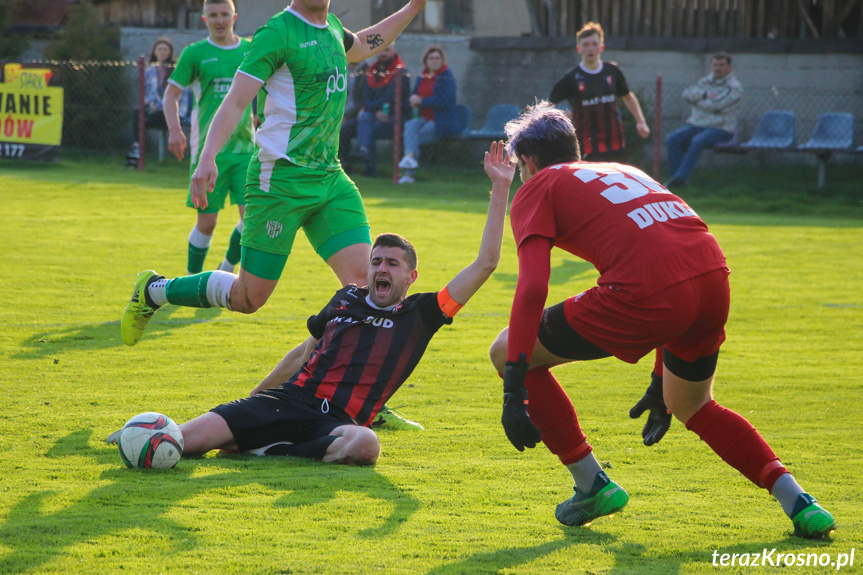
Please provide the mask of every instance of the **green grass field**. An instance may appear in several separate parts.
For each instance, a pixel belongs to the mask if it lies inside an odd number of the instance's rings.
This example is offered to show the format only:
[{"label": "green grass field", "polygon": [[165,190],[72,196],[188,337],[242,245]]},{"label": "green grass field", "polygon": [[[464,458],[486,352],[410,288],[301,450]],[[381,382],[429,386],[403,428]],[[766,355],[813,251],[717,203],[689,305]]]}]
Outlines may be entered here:
[{"label": "green grass field", "polygon": [[[181,166],[155,167],[145,175],[124,170],[120,160],[65,160],[57,166],[0,164],[0,188],[7,211],[0,229],[5,268],[0,287],[0,573],[467,574],[836,572],[836,567],[713,567],[713,553],[829,554],[831,562],[855,549],[855,563],[841,572],[863,572],[863,446],[863,209],[858,166],[831,172],[832,189],[816,192],[811,168],[792,169],[779,181],[762,174],[720,172],[711,190],[691,186],[680,194],[707,220],[728,256],[732,274],[732,310],[717,376],[716,399],[751,420],[797,477],[835,516],[840,526],[832,540],[813,542],[790,537],[791,524],[775,501],[726,465],[678,421],[657,447],[642,446],[639,423],[628,419],[628,409],[644,392],[652,362],[632,366],[610,359],[556,369],[600,461],[633,498],[624,512],[582,528],[564,528],[553,518],[554,505],[571,495],[571,477],[544,447],[517,453],[500,428],[501,383],[487,360],[488,345],[506,323],[517,275],[515,247],[508,231],[499,270],[455,320],[436,337],[413,376],[390,403],[427,427],[425,432],[380,432],[384,454],[374,468],[350,468],[303,460],[211,455],[184,459],[173,470],[128,470],[104,438],[137,412],[160,411],[183,423],[218,404],[247,394],[288,349],[306,337],[305,320],[328,300],[338,283],[300,235],[282,282],[268,304],[252,317],[216,310],[173,309],[160,312],[136,348],[123,346],[118,323],[136,273],[150,267],[169,277],[183,273],[193,212],[183,207],[187,175]],[[418,290],[437,290],[475,256],[484,220],[487,192],[484,177],[438,175],[403,190],[383,180],[358,179],[375,233],[392,230],[413,239],[420,256]],[[571,255],[554,255],[550,302],[556,302],[595,283],[596,271]],[[225,211],[207,262],[212,269],[222,257],[237,211]]]}]

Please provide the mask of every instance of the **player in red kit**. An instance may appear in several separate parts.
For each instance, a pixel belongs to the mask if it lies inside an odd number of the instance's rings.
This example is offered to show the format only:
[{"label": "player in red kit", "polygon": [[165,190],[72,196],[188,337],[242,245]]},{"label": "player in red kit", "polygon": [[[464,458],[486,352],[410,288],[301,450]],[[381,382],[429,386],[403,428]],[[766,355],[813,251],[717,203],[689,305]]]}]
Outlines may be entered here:
[{"label": "player in red kit", "polygon": [[[523,184],[511,205],[511,222],[518,249],[519,275],[509,325],[491,346],[491,358],[504,380],[503,427],[508,438],[519,451],[542,441],[572,473],[576,494],[556,507],[556,518],[565,525],[583,525],[625,507],[630,496],[602,471],[581,428],[572,403],[549,369],[558,364],[613,356],[633,364],[656,348],[662,348],[664,368],[662,387],[665,403],[673,415],[710,446],[721,458],[755,484],[768,489],[793,521],[795,535],[812,538],[825,536],[835,528],[834,518],[800,487],[758,432],[741,416],[713,401],[711,389],[729,307],[728,270],[723,252],[705,224],[687,204],[636,168],[619,164],[581,162],[575,131],[567,115],[542,101],[506,126],[509,156],[517,158]],[[593,264],[600,273],[597,286],[544,310],[550,273],[550,251],[554,245]]]}]

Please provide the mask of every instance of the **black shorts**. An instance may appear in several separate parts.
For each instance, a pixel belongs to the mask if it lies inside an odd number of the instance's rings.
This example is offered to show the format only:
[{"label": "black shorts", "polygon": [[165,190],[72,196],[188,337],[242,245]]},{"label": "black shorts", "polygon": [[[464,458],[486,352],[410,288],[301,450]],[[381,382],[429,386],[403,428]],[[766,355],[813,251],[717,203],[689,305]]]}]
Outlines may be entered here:
[{"label": "black shorts", "polygon": [[579,361],[599,359],[611,356],[611,354],[588,341],[570,326],[564,311],[564,301],[544,310],[538,332],[538,338],[541,344],[554,355],[562,358]]},{"label": "black shorts", "polygon": [[340,409],[330,405],[326,400],[312,396],[293,384],[286,384],[278,387],[262,391],[255,395],[220,405],[211,410],[225,419],[233,435],[239,450],[243,451],[260,447],[279,442],[303,443],[321,437],[329,435],[335,428],[345,425],[356,425],[355,421]]}]

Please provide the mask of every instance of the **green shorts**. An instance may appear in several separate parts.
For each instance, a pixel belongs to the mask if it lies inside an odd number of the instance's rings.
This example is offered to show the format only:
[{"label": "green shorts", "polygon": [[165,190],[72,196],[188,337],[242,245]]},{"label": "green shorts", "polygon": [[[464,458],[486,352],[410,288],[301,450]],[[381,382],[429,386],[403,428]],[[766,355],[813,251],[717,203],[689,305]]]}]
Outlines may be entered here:
[{"label": "green shorts", "polygon": [[[285,160],[273,162],[259,162],[255,156],[249,164],[246,188],[246,208],[241,246],[285,258],[290,254],[297,231],[302,228],[314,249],[324,261],[343,248],[360,243],[371,244],[368,220],[360,194],[355,184],[342,170],[328,171],[299,167]],[[256,273],[256,270],[247,269],[250,273],[269,279],[276,273]]]},{"label": "green shorts", "polygon": [[[248,167],[252,154],[225,154],[217,156],[216,161],[218,172],[218,177],[213,191],[208,193],[208,206],[199,213],[217,213],[225,207],[226,198],[230,197],[231,203],[238,206],[245,205],[245,187]],[[187,196],[187,207],[193,207],[190,192]],[[193,173],[197,163],[192,163],[190,174]]]}]

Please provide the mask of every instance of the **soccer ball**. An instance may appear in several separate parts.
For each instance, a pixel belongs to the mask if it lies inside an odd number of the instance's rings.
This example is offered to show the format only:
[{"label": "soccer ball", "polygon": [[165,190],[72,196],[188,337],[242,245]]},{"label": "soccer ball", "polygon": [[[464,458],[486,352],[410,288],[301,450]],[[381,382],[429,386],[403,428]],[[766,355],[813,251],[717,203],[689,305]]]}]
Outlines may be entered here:
[{"label": "soccer ball", "polygon": [[175,466],[182,456],[184,443],[182,433],[179,426],[172,420],[163,414],[152,412],[147,412],[135,416],[126,423],[121,432],[118,442],[119,455],[128,468],[171,468]]}]

